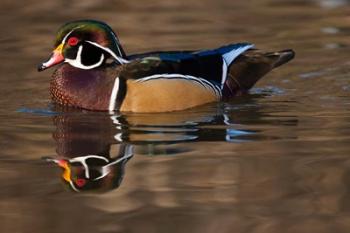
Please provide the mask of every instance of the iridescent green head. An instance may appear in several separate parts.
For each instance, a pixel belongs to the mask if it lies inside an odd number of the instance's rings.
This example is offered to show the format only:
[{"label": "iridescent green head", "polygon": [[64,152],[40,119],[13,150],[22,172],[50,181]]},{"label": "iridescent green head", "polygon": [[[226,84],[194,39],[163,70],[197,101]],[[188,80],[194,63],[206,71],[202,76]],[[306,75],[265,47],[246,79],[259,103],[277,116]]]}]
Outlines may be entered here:
[{"label": "iridescent green head", "polygon": [[107,59],[111,58],[120,64],[126,63],[126,55],[122,48],[116,35],[110,27],[105,23],[93,20],[81,20],[70,22],[64,25],[58,30],[54,46],[54,50],[48,61],[41,64],[37,69],[40,71],[60,63],[66,62],[75,67],[83,69],[91,69],[96,68],[104,64]]}]

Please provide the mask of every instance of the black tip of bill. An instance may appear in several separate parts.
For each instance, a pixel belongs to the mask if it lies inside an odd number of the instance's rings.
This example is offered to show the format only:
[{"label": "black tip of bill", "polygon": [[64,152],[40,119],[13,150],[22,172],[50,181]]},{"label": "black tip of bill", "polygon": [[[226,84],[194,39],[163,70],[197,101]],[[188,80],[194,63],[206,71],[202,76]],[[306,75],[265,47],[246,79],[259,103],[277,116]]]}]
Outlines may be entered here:
[{"label": "black tip of bill", "polygon": [[40,65],[39,64],[37,68],[38,72],[40,72],[46,69],[47,67],[45,65],[41,64]]}]

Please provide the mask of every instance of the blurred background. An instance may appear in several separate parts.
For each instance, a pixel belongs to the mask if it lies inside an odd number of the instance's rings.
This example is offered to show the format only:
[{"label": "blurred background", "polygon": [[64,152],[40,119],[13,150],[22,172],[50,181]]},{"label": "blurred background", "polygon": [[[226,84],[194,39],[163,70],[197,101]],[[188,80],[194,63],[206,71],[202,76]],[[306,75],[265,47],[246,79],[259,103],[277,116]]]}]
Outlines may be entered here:
[{"label": "blurred background", "polygon": [[[84,0],[40,1],[36,0],[18,1],[0,0],[0,7],[0,189],[0,232],[209,232],[319,232],[348,232],[350,228],[350,88],[350,0],[165,0]],[[116,31],[127,54],[158,50],[173,50],[214,48],[228,43],[248,41],[267,51],[291,48],[296,51],[296,58],[291,62],[273,71],[259,82],[250,95],[221,104],[212,104],[179,113],[151,115],[123,114],[120,127],[107,115],[84,112],[67,115],[51,108],[48,90],[52,69],[38,74],[35,67],[51,54],[56,31],[65,22],[78,19],[95,19],[105,21]],[[75,156],[87,144],[92,151],[98,148],[108,148],[107,156],[115,156],[120,149],[120,142],[134,147],[134,155],[119,172],[120,187],[105,187],[108,192],[81,194],[72,192],[62,184],[60,168],[41,159],[46,156]]]}]

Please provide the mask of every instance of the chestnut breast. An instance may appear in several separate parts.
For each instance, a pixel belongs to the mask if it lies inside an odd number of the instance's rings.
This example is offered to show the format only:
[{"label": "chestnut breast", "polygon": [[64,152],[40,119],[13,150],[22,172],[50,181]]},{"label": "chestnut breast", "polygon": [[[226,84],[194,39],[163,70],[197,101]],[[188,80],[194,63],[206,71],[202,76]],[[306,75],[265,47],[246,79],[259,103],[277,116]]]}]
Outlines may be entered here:
[{"label": "chestnut breast", "polygon": [[50,89],[52,100],[57,103],[64,105],[72,106],[92,110],[108,110],[109,103],[111,94],[115,79],[119,71],[113,67],[102,67],[98,69],[86,70],[73,67],[68,64],[62,64],[54,73]]}]

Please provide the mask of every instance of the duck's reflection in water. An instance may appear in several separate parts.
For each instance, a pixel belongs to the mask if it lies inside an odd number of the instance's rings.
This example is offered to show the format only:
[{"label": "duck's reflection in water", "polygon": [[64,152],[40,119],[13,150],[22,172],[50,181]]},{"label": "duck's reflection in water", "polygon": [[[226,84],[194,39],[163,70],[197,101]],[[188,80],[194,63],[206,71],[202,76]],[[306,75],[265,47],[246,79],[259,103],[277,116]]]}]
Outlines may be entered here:
[{"label": "duck's reflection in water", "polygon": [[97,114],[67,112],[53,117],[56,129],[53,134],[57,147],[56,149],[57,157],[50,157],[44,158],[49,162],[51,162],[62,168],[62,173],[61,177],[64,182],[72,190],[77,192],[86,191],[108,191],[119,187],[123,178],[125,166],[127,162],[133,155],[133,148],[132,144],[120,143],[114,146],[117,148],[111,148],[116,142],[113,137],[119,131],[113,125],[109,117],[105,115]]},{"label": "duck's reflection in water", "polygon": [[83,191],[107,191],[119,187],[123,178],[125,164],[133,155],[133,149],[131,145],[122,144],[120,147],[120,154],[116,157],[93,155],[89,155],[70,158],[55,159],[53,158],[46,158],[46,161],[53,162],[63,169],[62,178],[65,183],[74,191],[78,192]]},{"label": "duck's reflection in water", "polygon": [[[258,123],[261,113],[254,110],[230,112],[217,112],[215,106],[208,106],[191,111],[159,114],[139,114],[111,115],[106,113],[92,112],[87,112],[71,109],[55,109],[58,113],[53,119],[56,129],[53,136],[57,146],[57,157],[45,158],[63,169],[62,179],[73,191],[108,191],[119,187],[122,181],[126,164],[132,157],[136,146],[138,154],[157,155],[171,155],[184,152],[191,149],[172,145],[179,142],[204,141],[221,141],[240,142],[250,140],[259,140],[259,131],[244,129],[240,123],[246,119],[246,115],[254,115]],[[162,143],[162,150],[156,147]]]}]

